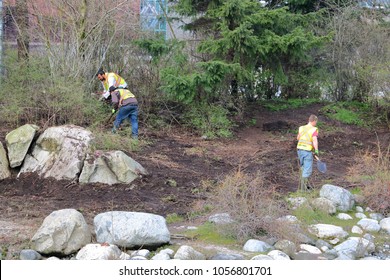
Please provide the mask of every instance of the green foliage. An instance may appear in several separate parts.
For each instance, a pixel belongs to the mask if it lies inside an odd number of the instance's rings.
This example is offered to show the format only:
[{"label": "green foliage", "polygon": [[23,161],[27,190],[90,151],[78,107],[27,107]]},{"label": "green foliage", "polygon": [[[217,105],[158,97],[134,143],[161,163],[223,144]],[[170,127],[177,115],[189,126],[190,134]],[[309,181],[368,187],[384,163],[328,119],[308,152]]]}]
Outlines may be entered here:
[{"label": "green foliage", "polygon": [[167,224],[171,224],[181,222],[184,220],[184,217],[183,217],[176,213],[171,213],[173,214],[169,214],[166,216],[166,220]]},{"label": "green foliage", "polygon": [[338,219],[335,215],[331,215],[325,212],[315,209],[314,210],[310,207],[302,206],[294,210],[292,214],[297,217],[297,219],[306,225],[319,224],[317,223],[337,225],[336,226],[348,227],[352,228],[352,226],[356,225],[359,219],[356,218],[348,221]]},{"label": "green foliage", "polygon": [[6,54],[6,76],[2,82],[2,86],[0,89],[0,103],[3,107],[0,113],[0,117],[8,123],[16,126],[27,122],[36,124],[42,127],[54,125],[58,125],[70,123],[78,125],[88,125],[99,119],[99,114],[95,113],[102,111],[102,105],[88,94],[83,86],[82,81],[74,81],[70,82],[69,77],[64,77],[53,79],[51,75],[49,64],[47,58],[36,56],[30,56],[29,63],[21,64],[17,61],[15,53],[11,52]]},{"label": "green foliage", "polygon": [[286,100],[282,99],[274,99],[272,100],[260,101],[260,104],[266,108],[271,111],[280,111],[292,109],[295,109],[307,106],[313,104],[318,103],[318,99],[290,99]]},{"label": "green foliage", "polygon": [[[321,45],[327,38],[315,35],[309,27],[309,23],[317,19],[312,15],[293,14],[286,8],[271,9],[261,6],[258,1],[250,0],[237,1],[233,0],[223,1],[200,1],[182,0],[177,2],[175,9],[180,15],[187,16],[197,15],[197,19],[186,25],[187,28],[203,35],[205,39],[200,42],[198,50],[206,59],[205,64],[211,64],[215,71],[215,63],[219,64],[216,72],[202,67],[196,67],[184,76],[179,72],[168,71],[165,88],[169,92],[174,93],[191,102],[198,93],[199,100],[208,102],[217,96],[225,96],[230,94],[236,97],[240,95],[251,98],[259,92],[254,84],[260,85],[258,80],[254,82],[253,78],[260,69],[262,73],[269,73],[270,82],[260,84],[266,89],[262,90],[268,92],[272,84],[281,85],[289,85],[289,78],[291,74],[285,69],[292,69],[296,72],[309,67],[291,67],[291,64],[310,60],[310,50]],[[225,87],[221,87],[221,82],[225,83]],[[256,90],[255,94],[247,93]],[[292,85],[297,84],[296,80]],[[301,81],[305,81],[304,77]]]},{"label": "green foliage", "polygon": [[333,103],[326,106],[321,109],[321,111],[330,118],[334,119],[346,124],[352,124],[360,126],[365,126],[370,123],[369,118],[370,108],[369,104],[365,103],[355,102],[336,102],[338,103]]},{"label": "green foliage", "polygon": [[204,104],[197,106],[192,106],[187,113],[185,113],[184,119],[187,124],[201,133],[211,139],[219,137],[225,138],[233,136],[231,131],[233,124],[228,118],[228,111],[221,106],[215,105],[208,105]]},{"label": "green foliage", "polygon": [[233,245],[237,243],[237,240],[231,236],[227,235],[220,231],[216,225],[212,223],[208,222],[207,222],[202,225],[199,226],[196,230],[192,230],[187,232],[186,235],[191,238],[195,238],[198,240],[218,245]]}]

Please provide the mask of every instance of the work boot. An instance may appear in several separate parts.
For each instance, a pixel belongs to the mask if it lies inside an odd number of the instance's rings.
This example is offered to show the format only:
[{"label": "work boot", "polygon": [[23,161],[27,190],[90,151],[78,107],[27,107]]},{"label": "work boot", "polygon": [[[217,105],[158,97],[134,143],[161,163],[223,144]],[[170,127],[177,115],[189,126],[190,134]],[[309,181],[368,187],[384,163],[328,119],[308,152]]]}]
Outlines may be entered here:
[{"label": "work boot", "polygon": [[309,179],[308,178],[307,185],[307,189],[310,190],[314,190],[315,188],[313,184],[311,183]]},{"label": "work boot", "polygon": [[309,182],[308,178],[302,178],[303,183],[303,187],[305,191],[308,191],[309,189]]},{"label": "work boot", "polygon": [[300,177],[298,189],[298,191],[305,192],[307,190],[306,187],[305,182],[305,178],[301,177]]},{"label": "work boot", "polygon": [[314,186],[310,183],[309,178],[302,178],[303,183],[305,190],[313,190],[314,188]]}]

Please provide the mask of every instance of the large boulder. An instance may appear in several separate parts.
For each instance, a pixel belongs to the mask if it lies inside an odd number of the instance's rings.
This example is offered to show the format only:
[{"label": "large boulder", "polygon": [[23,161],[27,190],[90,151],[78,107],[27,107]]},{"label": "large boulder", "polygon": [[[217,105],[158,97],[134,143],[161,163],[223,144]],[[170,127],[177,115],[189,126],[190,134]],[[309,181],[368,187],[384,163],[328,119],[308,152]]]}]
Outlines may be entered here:
[{"label": "large boulder", "polygon": [[5,179],[10,177],[11,175],[9,167],[9,164],[6,152],[2,143],[0,141],[0,180]]},{"label": "large boulder", "polygon": [[80,173],[88,150],[92,139],[92,133],[89,131],[80,127],[72,125],[64,125],[66,126],[53,127],[46,129],[37,140],[31,155],[27,155],[18,176],[21,174],[28,172],[36,172],[43,177],[52,177],[58,180],[64,179],[67,180],[72,180],[77,178]]},{"label": "large boulder", "polygon": [[352,209],[354,207],[355,203],[354,197],[352,193],[351,193],[347,190],[340,187],[328,184],[324,184],[326,185],[323,185],[320,191],[320,197],[325,198],[333,202],[337,209],[337,210],[342,211],[348,211]]},{"label": "large boulder", "polygon": [[313,224],[315,225],[310,225],[308,228],[309,232],[319,238],[327,239],[340,238],[344,238],[348,236],[348,232],[344,231],[342,227],[328,224]]},{"label": "large boulder", "polygon": [[11,168],[17,167],[21,165],[35,136],[36,132],[40,129],[38,126],[30,124],[26,124],[8,133],[5,138],[8,152],[9,163]]},{"label": "large boulder", "polygon": [[65,209],[61,210],[55,211],[45,218],[41,226],[32,238],[32,243],[33,249],[42,254],[63,255],[68,255],[77,251],[91,241],[92,236],[88,226],[82,214],[74,209]]},{"label": "large boulder", "polygon": [[93,154],[88,154],[84,163],[82,171],[79,178],[79,183],[103,183],[107,184],[126,183],[130,183],[141,175],[147,175],[147,171],[136,161],[121,151],[111,151],[105,152],[97,151]]},{"label": "large boulder", "polygon": [[375,244],[372,242],[364,238],[356,237],[351,237],[347,239],[347,240],[336,246],[333,248],[338,252],[340,260],[341,259],[352,259],[361,258],[370,254],[374,252],[375,250]]},{"label": "large boulder", "polygon": [[167,227],[165,218],[161,216],[157,215],[139,212],[112,211],[110,212],[102,213],[94,217],[94,225],[97,241],[100,243],[105,243],[114,244],[118,246],[127,248],[152,247],[157,247],[170,242],[170,233]]}]

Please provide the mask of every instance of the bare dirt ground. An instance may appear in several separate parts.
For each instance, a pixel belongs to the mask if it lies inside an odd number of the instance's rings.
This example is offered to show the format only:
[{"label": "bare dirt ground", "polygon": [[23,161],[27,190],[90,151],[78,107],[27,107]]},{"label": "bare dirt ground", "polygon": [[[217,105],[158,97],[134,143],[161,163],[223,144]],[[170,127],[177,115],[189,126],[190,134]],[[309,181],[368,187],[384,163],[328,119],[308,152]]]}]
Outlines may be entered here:
[{"label": "bare dirt ground", "polygon": [[[347,188],[352,186],[346,176],[347,169],[353,164],[355,156],[368,150],[375,152],[379,140],[382,147],[388,147],[390,143],[390,131],[385,128],[379,128],[375,131],[342,124],[327,118],[320,113],[321,104],[308,107],[278,112],[271,112],[258,105],[254,105],[248,108],[243,123],[235,129],[234,138],[225,140],[204,140],[197,136],[175,127],[169,132],[144,131],[142,136],[149,144],[137,152],[126,152],[148,170],[149,175],[137,180],[130,185],[106,185],[98,184],[80,185],[75,182],[42,179],[33,175],[16,178],[17,170],[13,170],[13,178],[0,181],[0,245],[3,252],[3,259],[18,258],[19,249],[29,248],[28,242],[46,217],[53,211],[68,208],[76,209],[82,212],[88,223],[92,226],[94,216],[103,212],[116,210],[121,211],[140,211],[163,215],[176,214],[184,215],[192,211],[196,205],[206,197],[202,182],[223,180],[224,176],[239,169],[249,173],[261,172],[269,182],[275,186],[279,192],[284,193],[296,191],[298,184],[298,165],[296,153],[296,131],[299,125],[306,124],[309,114],[317,114],[324,131],[320,130],[319,144],[322,160],[326,162],[328,170],[325,175],[315,170],[312,177],[314,185],[318,187],[327,182]],[[4,139],[9,130],[2,128],[0,132],[0,140],[5,143]]]}]

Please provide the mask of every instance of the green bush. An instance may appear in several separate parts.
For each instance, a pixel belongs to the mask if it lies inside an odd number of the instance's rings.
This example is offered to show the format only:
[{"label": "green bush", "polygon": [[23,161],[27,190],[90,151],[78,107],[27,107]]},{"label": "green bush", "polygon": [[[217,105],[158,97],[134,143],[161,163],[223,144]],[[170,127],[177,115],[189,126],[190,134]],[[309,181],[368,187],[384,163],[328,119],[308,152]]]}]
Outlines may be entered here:
[{"label": "green bush", "polygon": [[184,119],[187,125],[193,128],[198,131],[203,135],[211,139],[220,137],[227,138],[232,136],[231,130],[234,124],[229,120],[228,115],[228,110],[227,110],[221,106],[215,105],[199,105],[191,107],[187,113],[185,113]]},{"label": "green bush", "polygon": [[16,126],[26,123],[33,123],[43,127],[66,124],[73,124],[82,126],[86,126],[103,120],[105,113],[104,105],[91,95],[86,89],[85,84],[82,78],[76,80],[73,78],[63,76],[54,78],[51,72],[47,58],[40,56],[30,56],[29,61],[22,63],[18,62],[15,53],[9,52],[5,57],[5,76],[2,78],[0,90],[0,103],[2,107],[0,111],[0,116],[5,123]]}]

